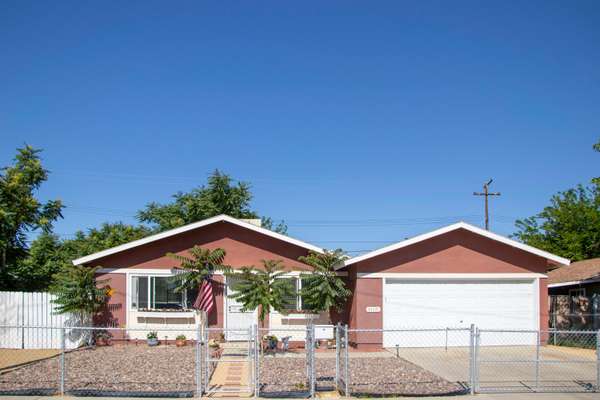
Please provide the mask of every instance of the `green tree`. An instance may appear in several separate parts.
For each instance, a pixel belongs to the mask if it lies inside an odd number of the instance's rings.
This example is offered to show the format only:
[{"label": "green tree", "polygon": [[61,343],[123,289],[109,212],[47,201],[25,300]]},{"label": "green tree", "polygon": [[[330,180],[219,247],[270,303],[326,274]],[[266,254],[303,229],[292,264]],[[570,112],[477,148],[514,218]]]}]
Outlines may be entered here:
[{"label": "green tree", "polygon": [[262,326],[264,323],[265,317],[273,310],[281,312],[285,309],[286,299],[295,296],[294,289],[290,281],[286,279],[281,279],[285,273],[281,260],[262,260],[264,270],[251,267],[242,267],[241,273],[231,274],[237,281],[232,288],[235,293],[228,296],[242,303],[243,311],[250,311],[258,309],[259,313],[258,315]]},{"label": "green tree", "polygon": [[194,246],[190,251],[191,257],[183,255],[168,253],[168,256],[180,262],[180,266],[183,271],[172,278],[178,283],[176,291],[179,292],[189,289],[199,288],[203,281],[212,279],[213,274],[216,272],[230,273],[231,267],[225,264],[224,261],[226,255],[226,251],[220,247],[213,250],[203,248],[199,246]]},{"label": "green tree", "polygon": [[82,324],[89,324],[95,314],[99,312],[106,303],[108,296],[107,292],[108,288],[106,284],[108,280],[97,281],[95,276],[99,267],[93,268],[78,266],[71,266],[68,268],[64,269],[56,274],[54,282],[50,287],[50,292],[57,297],[52,301],[56,305],[55,312],[59,314],[68,313],[74,313]]},{"label": "green tree", "polygon": [[48,177],[48,171],[43,168],[39,155],[40,151],[28,145],[18,149],[13,165],[0,169],[0,288],[11,289],[18,285],[17,269],[20,263],[27,255],[28,248],[27,243],[28,236],[32,231],[40,230],[46,233],[51,232],[53,223],[62,216],[61,211],[63,206],[60,200],[51,200],[44,203],[36,198],[36,193]]},{"label": "green tree", "polygon": [[305,273],[301,274],[302,284],[301,292],[303,308],[318,313],[334,309],[341,310],[347,298],[351,295],[351,291],[347,288],[343,279],[337,274],[336,267],[342,265],[346,257],[341,249],[333,251],[324,251],[324,253],[311,252],[306,256],[299,257],[300,261],[312,267],[313,271],[309,274]]},{"label": "green tree", "polygon": [[525,243],[575,261],[596,257],[600,257],[600,189],[598,185],[584,186],[580,185],[576,188],[558,193],[551,198],[550,204],[537,215],[516,221],[517,232],[513,236]]},{"label": "green tree", "polygon": [[120,222],[116,223],[105,223],[99,228],[94,228],[87,231],[77,231],[72,238],[60,240],[57,235],[42,232],[31,244],[27,257],[22,260],[11,270],[13,281],[10,290],[39,291],[46,291],[52,282],[54,274],[71,266],[74,259],[109,248],[142,238],[151,234],[152,230],[143,226],[134,226]]},{"label": "green tree", "polygon": [[[234,183],[234,179],[216,169],[208,179],[208,184],[194,189],[189,193],[179,192],[173,196],[174,201],[168,204],[150,203],[142,210],[138,212],[138,218],[140,222],[150,224],[160,231],[167,230],[225,213],[235,218],[248,219],[260,218],[257,212],[250,210],[250,203],[253,197],[248,183],[244,182]],[[276,224],[269,218],[263,218],[263,226],[281,233],[286,233],[287,228],[283,222]]]},{"label": "green tree", "polygon": [[63,267],[71,264],[62,248],[62,243],[57,235],[43,232],[32,243],[30,247],[28,256],[23,260],[19,262],[13,273],[15,280],[15,284],[11,290],[34,291],[46,291],[52,280],[54,275],[60,271]]}]

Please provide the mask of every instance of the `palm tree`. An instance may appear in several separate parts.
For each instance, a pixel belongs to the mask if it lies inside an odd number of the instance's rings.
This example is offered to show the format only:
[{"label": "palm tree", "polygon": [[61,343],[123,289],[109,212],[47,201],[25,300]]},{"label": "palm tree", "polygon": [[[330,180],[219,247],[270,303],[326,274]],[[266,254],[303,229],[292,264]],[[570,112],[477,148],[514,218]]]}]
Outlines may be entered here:
[{"label": "palm tree", "polygon": [[[177,282],[176,292],[181,292],[190,289],[199,288],[204,281],[213,282],[212,278],[215,272],[230,273],[231,267],[223,263],[226,255],[226,251],[220,247],[213,250],[203,248],[199,246],[194,246],[190,251],[191,257],[171,253],[167,253],[168,256],[180,262],[180,266],[183,271],[175,275],[172,279]],[[207,316],[203,314],[203,318],[207,321]]]},{"label": "palm tree", "polygon": [[299,261],[309,265],[314,269],[311,273],[302,273],[300,276],[302,280],[301,294],[303,308],[316,313],[327,311],[333,308],[339,311],[346,300],[351,294],[344,281],[337,273],[336,267],[342,265],[346,257],[341,249],[333,251],[326,251],[323,253],[311,252],[306,256],[299,257]]},{"label": "palm tree", "polygon": [[56,296],[53,302],[56,306],[54,312],[58,314],[73,313],[78,317],[79,321],[85,324],[89,323],[94,315],[100,311],[107,301],[109,288],[106,284],[109,280],[96,280],[96,273],[100,267],[91,268],[80,266],[70,266],[59,272],[53,276],[54,283],[49,287],[50,292]]},{"label": "palm tree", "polygon": [[283,269],[282,260],[261,260],[264,270],[251,267],[243,267],[240,274],[234,275],[240,280],[231,287],[235,293],[228,296],[242,303],[242,311],[249,311],[259,308],[259,318],[261,322],[261,326],[264,326],[265,317],[273,310],[280,312],[285,310],[286,300],[296,295],[293,285],[288,279],[281,279],[286,273]]}]

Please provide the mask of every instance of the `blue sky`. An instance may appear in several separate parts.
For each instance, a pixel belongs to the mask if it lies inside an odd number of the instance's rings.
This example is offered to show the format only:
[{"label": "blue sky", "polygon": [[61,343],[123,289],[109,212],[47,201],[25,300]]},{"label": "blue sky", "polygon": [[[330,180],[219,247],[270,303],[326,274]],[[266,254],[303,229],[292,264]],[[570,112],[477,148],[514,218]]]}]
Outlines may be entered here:
[{"label": "blue sky", "polygon": [[503,196],[492,200],[492,229],[505,235],[514,232],[514,219],[537,213],[553,194],[599,175],[600,155],[590,148],[600,137],[600,1],[542,1],[520,2],[439,1],[347,2],[149,2],[4,2],[0,16],[0,165],[8,165],[16,148],[26,142],[43,150],[44,164],[53,172],[39,194],[44,198],[61,198],[68,207],[55,230],[63,236],[110,221],[134,222],[132,215],[150,201],[166,202],[175,191],[187,191],[203,182],[215,167],[254,185],[253,208],[261,213],[288,221],[290,235],[327,247],[341,247],[354,252],[371,249],[459,220],[483,224],[483,201],[472,195],[490,176]]}]

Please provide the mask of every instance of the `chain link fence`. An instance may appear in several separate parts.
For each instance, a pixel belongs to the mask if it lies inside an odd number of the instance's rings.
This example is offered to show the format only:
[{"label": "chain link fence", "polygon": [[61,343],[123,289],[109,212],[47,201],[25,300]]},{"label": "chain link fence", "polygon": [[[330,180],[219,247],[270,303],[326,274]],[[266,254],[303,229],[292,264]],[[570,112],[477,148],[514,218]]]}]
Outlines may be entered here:
[{"label": "chain link fence", "polygon": [[[346,326],[336,325],[334,340],[316,340],[314,326],[291,329],[265,329],[254,326],[248,329],[197,328],[157,331],[154,340],[139,339],[149,332],[143,329],[24,326],[0,326],[0,395],[49,395],[62,394],[86,396],[200,397],[206,395],[230,395],[272,397],[314,397],[318,391],[334,391],[346,396],[450,395],[483,392],[599,392],[600,357],[598,352],[600,331],[560,331],[488,330],[475,328],[403,329],[350,329]],[[23,348],[23,335],[33,338],[34,348]]]},{"label": "chain link fence", "polygon": [[581,392],[598,391],[598,377],[600,373],[600,363],[598,349],[600,332],[592,331],[520,331],[498,330],[478,330],[476,337],[477,357],[476,392],[521,392],[525,391],[540,392]]}]

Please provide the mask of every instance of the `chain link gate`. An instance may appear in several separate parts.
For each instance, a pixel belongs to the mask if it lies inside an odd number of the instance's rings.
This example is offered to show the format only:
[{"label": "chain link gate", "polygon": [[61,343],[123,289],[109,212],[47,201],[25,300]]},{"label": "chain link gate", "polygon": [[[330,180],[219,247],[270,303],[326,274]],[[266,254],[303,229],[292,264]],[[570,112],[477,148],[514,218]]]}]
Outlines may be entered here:
[{"label": "chain link gate", "polygon": [[349,396],[349,365],[348,342],[348,326],[338,323],[335,329],[336,353],[335,387],[338,392],[344,396]]}]

